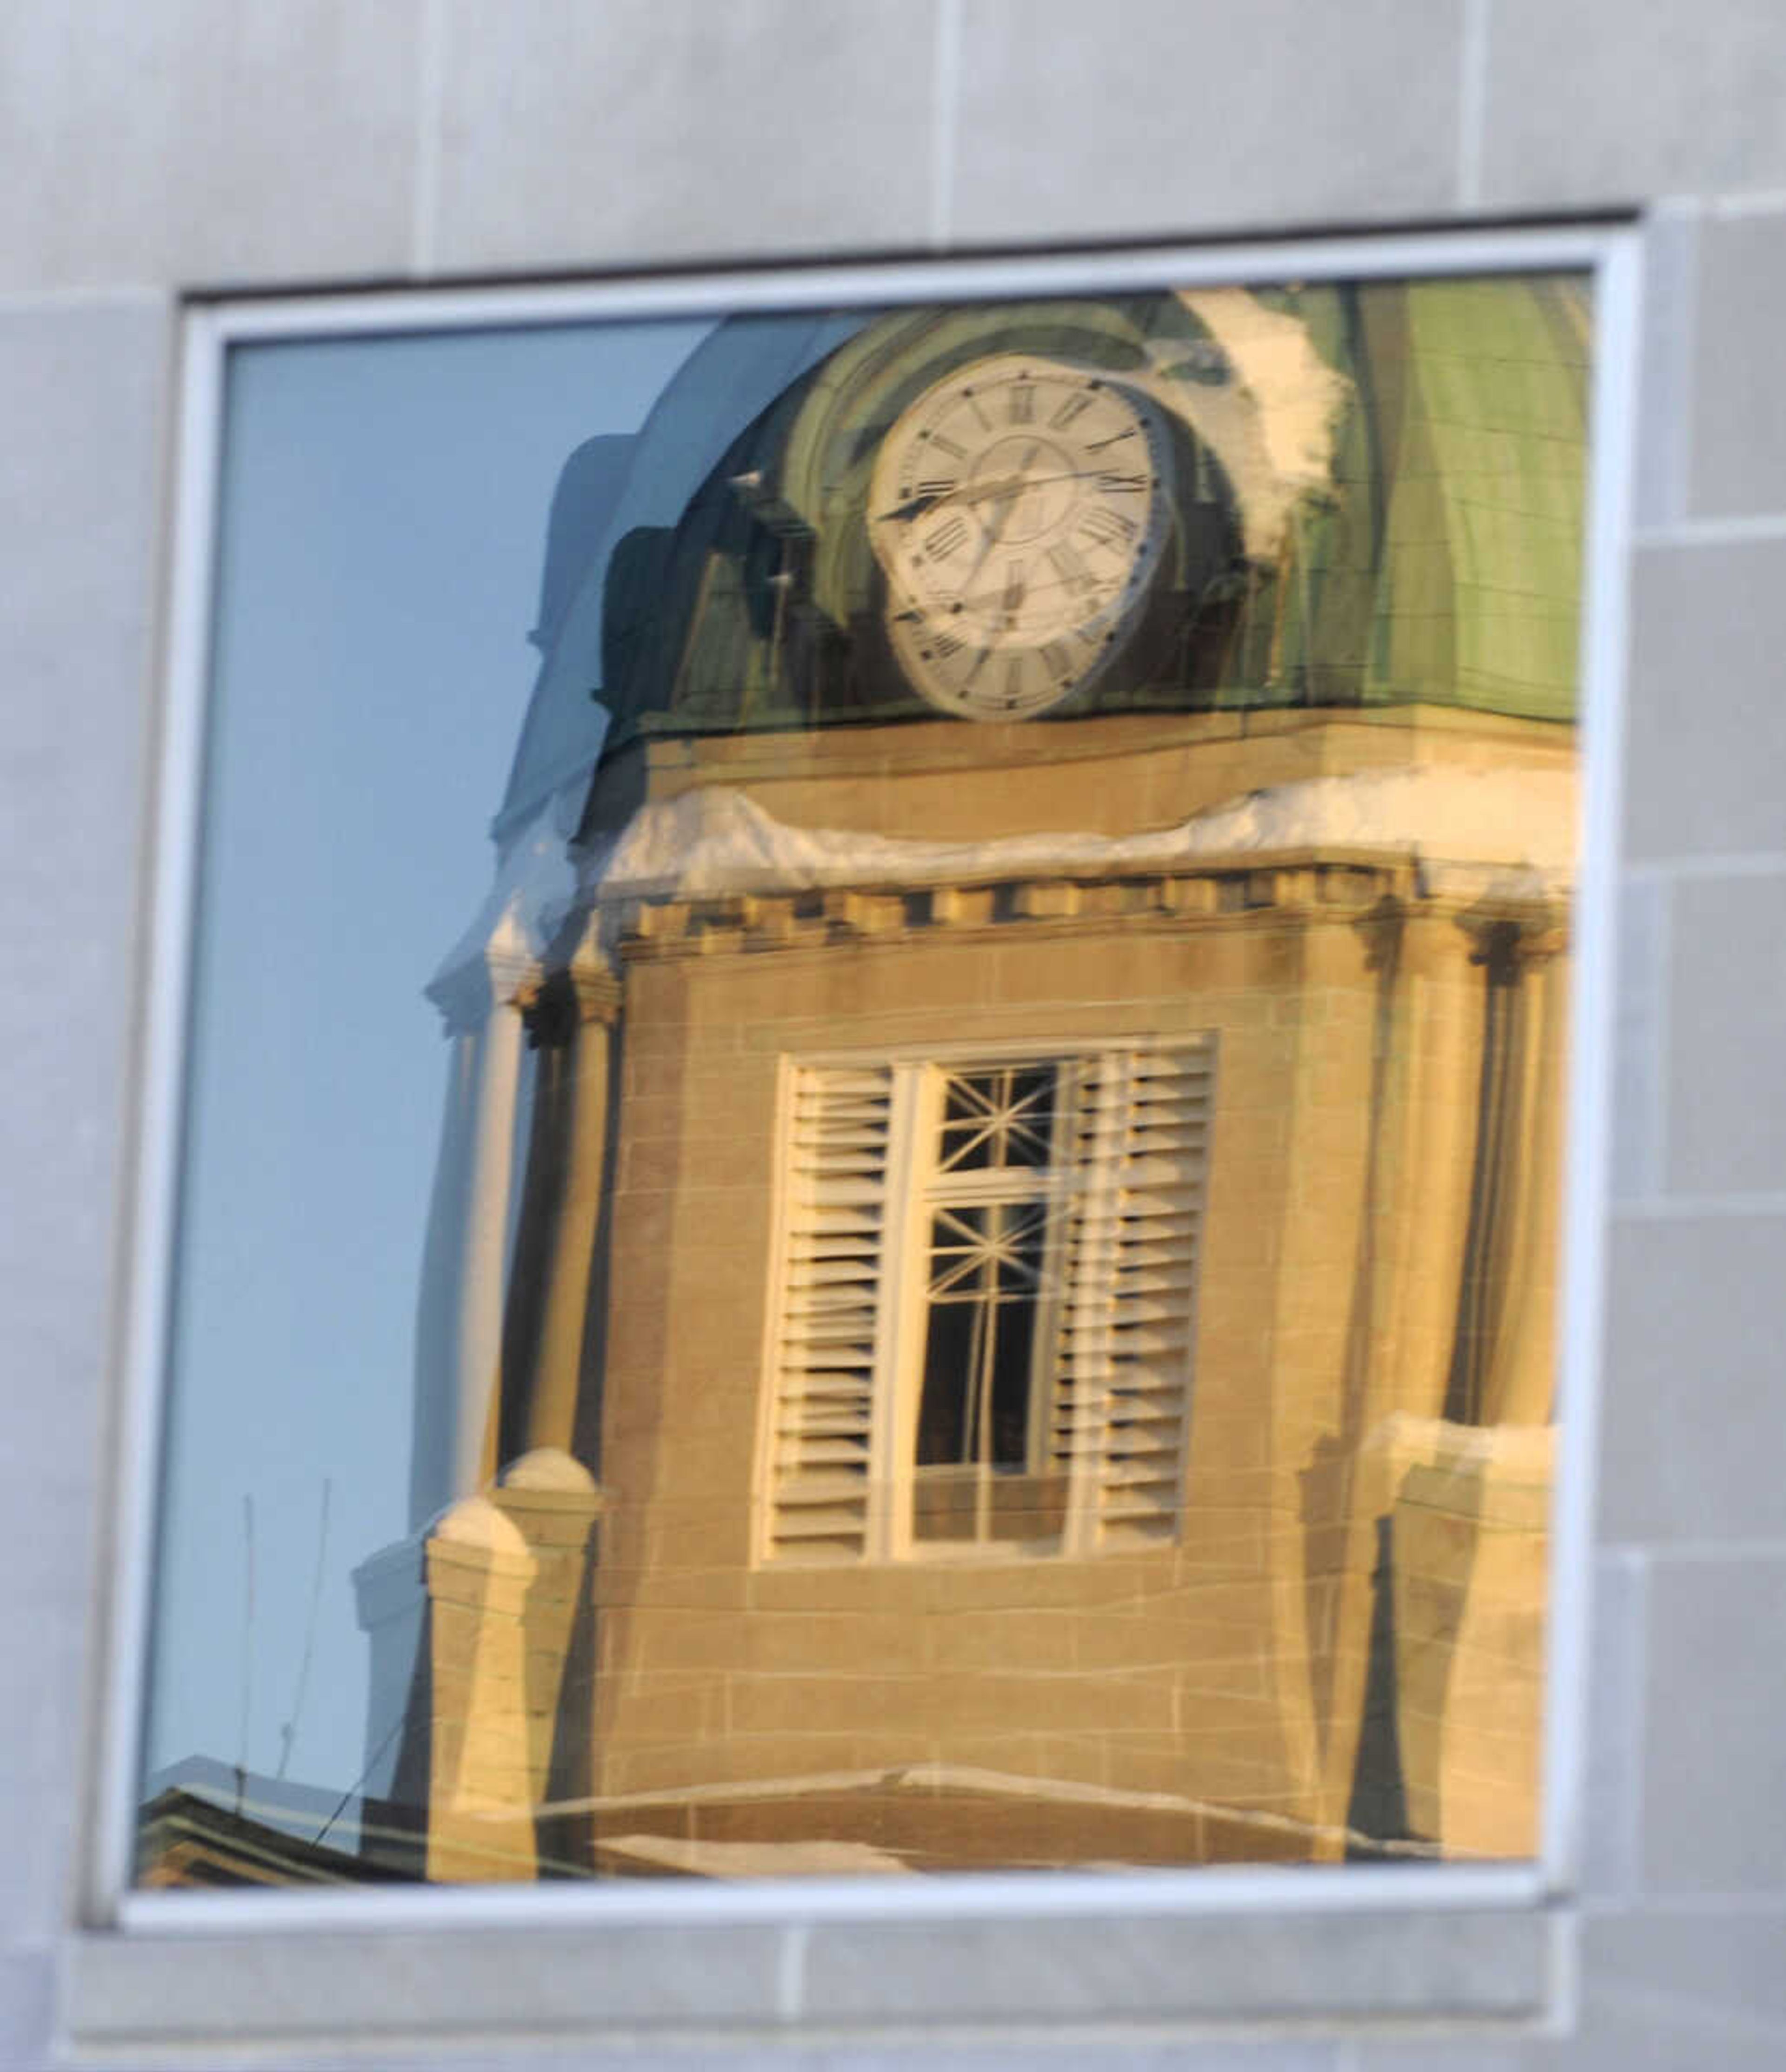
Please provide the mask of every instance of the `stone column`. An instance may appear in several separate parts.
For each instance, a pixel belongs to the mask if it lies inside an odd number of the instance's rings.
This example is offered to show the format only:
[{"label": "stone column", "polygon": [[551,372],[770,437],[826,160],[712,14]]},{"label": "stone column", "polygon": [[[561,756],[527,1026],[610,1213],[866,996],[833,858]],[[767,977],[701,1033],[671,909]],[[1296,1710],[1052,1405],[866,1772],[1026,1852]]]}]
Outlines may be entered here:
[{"label": "stone column", "polygon": [[527,1702],[525,1617],[528,1593],[537,1566],[520,1530],[487,1498],[473,1495],[455,1504],[435,1521],[423,1547],[429,1618],[425,1692],[429,1710],[426,1874],[431,1881],[531,1880],[537,1873]]},{"label": "stone column", "polygon": [[598,1524],[603,1499],[586,1468],[560,1449],[542,1447],[505,1466],[492,1501],[521,1535],[536,1566],[524,1605],[525,1700],[529,1786],[542,1868],[589,1868],[587,1799],[592,1774],[591,1737],[598,1641],[594,1587]]},{"label": "stone column", "polygon": [[459,1270],[456,1334],[454,1494],[463,1496],[486,1486],[494,1479],[496,1419],[500,1388],[510,1198],[514,1180],[516,1112],[523,1050],[522,1001],[512,992],[494,993],[482,1031],[467,1167],[466,1218]]},{"label": "stone column", "polygon": [[1360,1437],[1397,1411],[1429,1417],[1442,1413],[1455,1334],[1459,1285],[1470,1220],[1471,1179],[1476,1146],[1484,1040],[1483,976],[1472,959],[1475,939],[1453,911],[1414,911],[1403,939],[1401,955],[1402,1009],[1393,1037],[1400,1050],[1393,1120],[1398,1175],[1386,1235],[1389,1296],[1359,1422]]},{"label": "stone column", "polygon": [[613,1051],[621,997],[618,982],[579,955],[568,972],[576,1003],[577,1024],[570,1039],[570,1142],[548,1265],[545,1313],[525,1423],[527,1448],[574,1451],[583,1371],[583,1354],[606,1187]]},{"label": "stone column", "polygon": [[1325,1684],[1317,1856],[1343,1856],[1364,1737],[1387,1731],[1392,1711],[1375,1704],[1370,1682],[1373,1651],[1384,1635],[1379,1603],[1390,1577],[1381,1526],[1420,1441],[1443,1407],[1467,1230],[1482,1066],[1483,977],[1471,960],[1475,942],[1453,908],[1419,900],[1409,905],[1394,951],[1393,997],[1377,1041],[1388,1047],[1382,1065],[1372,1297],[1352,1350],[1358,1369],[1348,1378],[1344,1419],[1329,1475],[1343,1546],[1336,1559]]},{"label": "stone column", "polygon": [[1517,944],[1525,1016],[1521,1130],[1504,1248],[1510,1285],[1484,1392],[1484,1422],[1536,1426],[1549,1422],[1555,1390],[1557,1315],[1566,1089],[1569,964],[1566,930],[1547,916],[1523,928]]},{"label": "stone column", "polygon": [[516,1120],[524,1053],[524,1016],[540,982],[537,964],[499,932],[482,952],[437,980],[429,989],[455,1045],[453,1092],[436,1178],[418,1334],[418,1359],[414,1510],[418,1519],[431,1516],[442,1504],[489,1486],[494,1478],[511,1203],[516,1178]]}]

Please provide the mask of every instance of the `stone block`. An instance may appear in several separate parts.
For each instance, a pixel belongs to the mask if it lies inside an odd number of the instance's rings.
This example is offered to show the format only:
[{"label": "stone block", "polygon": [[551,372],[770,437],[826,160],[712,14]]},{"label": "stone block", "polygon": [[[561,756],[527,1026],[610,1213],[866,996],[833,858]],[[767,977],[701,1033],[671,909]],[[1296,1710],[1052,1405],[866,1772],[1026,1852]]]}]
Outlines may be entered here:
[{"label": "stone block", "polygon": [[1644,286],[1638,409],[1642,433],[1636,442],[1633,517],[1639,528],[1659,528],[1677,523],[1685,513],[1693,409],[1693,342],[1701,221],[1696,213],[1683,209],[1656,212],[1642,226]]},{"label": "stone block", "polygon": [[[0,484],[0,545],[8,573],[7,724],[0,746],[0,852],[7,890],[0,942],[10,979],[0,1022],[9,1067],[0,1111],[0,1167],[31,1179],[31,1213],[10,1215],[0,1232],[0,1275],[13,1371],[35,1384],[29,1451],[44,1494],[84,1487],[93,1453],[93,1377],[103,1358],[104,1295],[126,1012],[158,475],[170,317],[158,298],[133,296],[63,307],[0,307],[0,440],[8,459]],[[39,1529],[70,1566],[84,1560],[86,1528],[76,1506],[50,1507]],[[34,184],[19,174],[8,190],[16,200]]]},{"label": "stone block", "polygon": [[1779,1634],[1786,1626],[1786,1557],[1658,1559],[1651,1564],[1645,1679],[1644,1811],[1641,1861],[1644,1884],[1653,1892],[1732,1893],[1778,1891],[1780,1834],[1786,1819],[1786,1744],[1779,1730]]},{"label": "stone block", "polygon": [[449,0],[444,10],[442,111],[435,255],[448,270],[556,267],[915,245],[926,235],[930,204],[929,10],[912,24],[855,0],[816,11],[795,0],[736,0],[718,10],[698,0],[613,0],[595,10],[554,0],[521,0],[496,14],[466,0]]},{"label": "stone block", "polygon": [[[1367,0],[1337,14],[1294,0],[1270,0],[1239,12],[1186,8],[1171,0],[1118,0],[1091,13],[1068,0],[981,0],[962,10],[960,114],[949,229],[964,242],[1156,235],[1184,231],[1436,214],[1451,205],[1455,192],[1461,10],[1450,4],[1417,10]],[[1410,98],[1398,83],[1415,76],[1423,91]]]},{"label": "stone block", "polygon": [[1786,1189],[1786,1104],[1780,1100],[1778,1062],[1786,1046],[1786,961],[1776,952],[1786,933],[1786,870],[1751,876],[1693,878],[1673,888],[1669,998],[1667,1187],[1688,1194]]},{"label": "stone block", "polygon": [[1771,1373],[1786,1329],[1786,1218],[1770,1215],[1630,1221],[1615,1225],[1611,1253],[1601,1475],[1602,1531],[1613,1540],[1656,1543],[1778,1536],[1780,1530],[1780,1487],[1786,1474],[1786,1432],[1758,1377]]},{"label": "stone block", "polygon": [[1487,1918],[1455,1913],[1387,1917],[1335,1914],[1303,1919],[1291,1914],[1237,1921],[1194,1916],[1088,1921],[1051,1917],[1006,1922],[887,1924],[824,1923],[813,1927],[807,1959],[805,2007],[816,2020],[894,2019],[938,2025],[1015,2017],[1041,2025],[1123,2008],[1130,2021],[1385,2014],[1409,2009],[1511,2016],[1541,2005],[1549,1975],[1550,1925],[1537,1915]]},{"label": "stone block", "polygon": [[1615,1014],[1610,1188],[1615,1202],[1652,1197],[1660,1190],[1664,1151],[1663,1035],[1669,889],[1656,879],[1628,875],[1620,887],[1618,917],[1617,985]]},{"label": "stone block", "polygon": [[1634,202],[1662,195],[1777,187],[1786,181],[1786,139],[1776,117],[1786,83],[1786,54],[1770,0],[1715,0],[1689,14],[1665,0],[1578,0],[1562,8],[1537,0],[1499,0],[1489,14],[1480,200],[1489,208],[1554,209],[1590,204]]},{"label": "stone block", "polygon": [[[1687,514],[1716,516],[1780,513],[1786,506],[1786,430],[1775,399],[1778,339],[1786,320],[1786,209],[1703,221],[1698,228],[1698,296],[1690,317],[1694,368],[1689,455]],[[1773,22],[1774,76],[1786,70],[1786,48],[1767,0],[1758,0],[1758,8]],[[1780,153],[1786,158],[1786,138],[1777,119],[1778,84],[1767,87]],[[1722,134],[1722,119],[1702,125],[1709,137]],[[1752,593],[1750,607],[1774,601]],[[1786,169],[1774,183],[1786,186]]]},{"label": "stone block", "polygon": [[526,2031],[537,2037],[645,2026],[771,2023],[776,2012],[779,1933],[768,1926],[606,1926],[597,1941],[586,1927],[176,1938],[89,1934],[74,1940],[65,1954],[63,2016],[77,2044],[140,2065],[144,2053],[208,2037],[237,2054],[319,2031],[365,2043],[438,2037],[442,2049],[430,2062],[448,2062],[454,2039]]},{"label": "stone block", "polygon": [[55,1984],[55,1960],[47,1944],[0,1950],[0,2063],[20,2072],[51,2065],[52,2012]]},{"label": "stone block", "polygon": [[1625,828],[1626,853],[1635,860],[1786,852],[1786,824],[1773,775],[1786,751],[1786,709],[1779,694],[1778,658],[1786,633],[1786,540],[1650,549],[1634,560]]},{"label": "stone block", "polygon": [[1582,1782],[1584,1827],[1582,1880],[1587,1893],[1626,1895],[1637,1885],[1641,1817],[1642,1737],[1644,1719],[1643,1651],[1646,1613],[1645,1568],[1640,1557],[1615,1550],[1600,1555],[1594,1567],[1586,1773]]},{"label": "stone block", "polygon": [[1703,2066],[1720,2072],[1773,2072],[1786,2052],[1786,2021],[1780,2012],[1781,1918],[1772,1907],[1749,1914],[1648,1911],[1591,1918],[1583,1924],[1579,1957],[1582,1970],[1579,2010],[1566,2032],[1522,2040],[1370,2041],[1358,2052],[1356,2072],[1689,2072]]},{"label": "stone block", "polygon": [[172,0],[150,9],[115,0],[74,10],[31,0],[8,11],[7,65],[0,81],[0,133],[8,138],[8,179],[0,185],[0,285],[228,284],[399,273],[408,265],[417,165],[422,0],[390,0],[369,14],[346,0],[268,0],[248,14],[223,0]]}]

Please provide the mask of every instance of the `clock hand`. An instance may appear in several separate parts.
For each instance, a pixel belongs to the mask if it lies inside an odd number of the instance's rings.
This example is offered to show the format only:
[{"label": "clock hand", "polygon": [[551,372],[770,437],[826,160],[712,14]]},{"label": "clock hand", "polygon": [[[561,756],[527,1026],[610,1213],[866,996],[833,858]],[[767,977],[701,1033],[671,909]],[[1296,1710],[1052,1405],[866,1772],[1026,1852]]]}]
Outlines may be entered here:
[{"label": "clock hand", "polygon": [[[997,543],[1014,508],[1029,485],[1021,470],[1011,483],[1010,488],[997,500],[994,511],[986,524],[986,536],[981,551],[963,581],[971,582],[983,565]],[[1039,446],[1035,445],[1025,457],[1024,465],[1027,468]]]},{"label": "clock hand", "polygon": [[[872,523],[910,523],[940,505],[965,502],[980,502],[990,498],[1002,499],[1014,495],[1028,483],[1009,475],[986,481],[961,485],[953,490],[917,495],[887,510],[874,514]],[[1047,477],[1038,480],[1056,480],[1062,477]]]},{"label": "clock hand", "polygon": [[[1101,608],[1105,598],[1114,594],[1118,586],[1107,582],[1082,585],[1075,578],[1062,578],[1023,585],[1023,595],[1035,596],[1051,591],[1080,586],[1087,589],[1097,608]],[[997,607],[1014,609],[1003,602],[1009,593],[1007,590],[963,594],[959,601],[963,614],[977,614]]]},{"label": "clock hand", "polygon": [[957,492],[945,492],[916,495],[887,511],[874,514],[871,522],[879,523],[901,522],[908,524]]},{"label": "clock hand", "polygon": [[918,495],[875,516],[873,522],[910,522],[932,509],[944,504],[1008,499],[1026,490],[1068,481],[1101,479],[1108,471],[1099,467],[1031,475],[1020,473],[961,485],[951,491]]}]

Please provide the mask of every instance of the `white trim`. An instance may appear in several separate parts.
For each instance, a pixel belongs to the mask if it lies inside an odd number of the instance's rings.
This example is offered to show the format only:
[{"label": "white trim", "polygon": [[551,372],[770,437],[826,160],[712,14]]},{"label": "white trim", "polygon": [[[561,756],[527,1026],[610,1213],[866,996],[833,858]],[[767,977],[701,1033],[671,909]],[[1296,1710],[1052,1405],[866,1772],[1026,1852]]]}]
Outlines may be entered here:
[{"label": "white trim", "polygon": [[922,1059],[892,1063],[887,1190],[882,1264],[880,1329],[874,1377],[875,1398],[871,1420],[870,1528],[863,1552],[869,1561],[908,1561],[916,1556],[913,1486],[920,1396],[912,1379],[920,1369],[928,1318],[920,1264],[928,1258],[927,1202],[917,1182],[920,1145],[933,1141],[940,1116],[940,1083]]},{"label": "white trim", "polygon": [[1586,1793],[1589,1625],[1603,1325],[1605,1239],[1611,1213],[1611,1093],[1616,1017],[1617,895],[1631,532],[1634,487],[1642,246],[1635,234],[1607,236],[1597,275],[1581,643],[1582,863],[1574,905],[1570,1058],[1561,1258],[1557,1416],[1561,1428],[1551,1540],[1539,1860],[1552,1894],[1570,1891],[1579,1881]]},{"label": "white trim", "polygon": [[381,290],[357,294],[278,297],[212,306],[204,314],[224,343],[560,325],[598,319],[688,318],[945,300],[960,303],[1054,294],[1083,295],[1288,279],[1346,281],[1593,269],[1628,230],[1565,228],[1518,231],[1394,233],[1261,245],[1167,246],[1138,251],[994,258],[956,258],[695,273],[537,287]]},{"label": "white trim", "polygon": [[211,596],[224,423],[222,331],[208,316],[191,320],[181,362],[174,541],[159,751],[154,800],[150,951],[143,967],[137,1161],[129,1212],[131,1244],[123,1302],[123,1383],[117,1429],[115,1560],[99,1744],[94,1862],[97,1894],[104,1913],[127,1888],[134,1857],[138,1773],[147,1700],[147,1642],[175,1256],[188,996],[193,951],[204,761],[204,730],[212,627]]},{"label": "white trim", "polygon": [[[1360,236],[1090,253],[666,276],[573,286],[279,297],[197,308],[187,320],[176,467],[177,515],[156,798],[152,953],[144,980],[139,1157],[134,1190],[119,1427],[117,1563],[101,1731],[93,1860],[102,1914],[137,1932],[171,1934],[643,1920],[805,1920],[1524,1908],[1570,1888],[1577,1876],[1585,1745],[1587,1599],[1599,1355],[1601,1272],[1608,1204],[1607,1147],[1615,867],[1640,246],[1629,228],[1566,227]],[[186,1009],[192,950],[225,352],[233,343],[909,302],[1230,284],[1252,280],[1397,279],[1551,270],[1593,271],[1598,288],[1586,594],[1584,606],[1585,836],[1572,995],[1573,1056],[1563,1260],[1561,1379],[1566,1399],[1553,1542],[1542,1856],[1534,1865],[1318,1866],[763,1885],[399,1889],[209,1893],[130,1891],[167,1337],[172,1289]],[[1760,536],[1775,520],[1708,521],[1690,540]]]},{"label": "white trim", "polygon": [[133,1932],[180,1936],[260,1929],[281,1933],[429,1927],[606,1925],[668,1920],[685,1922],[868,1921],[1056,1918],[1063,1916],[1491,1911],[1534,1907],[1544,1897],[1543,1874],[1535,1864],[1360,1864],[1028,1874],[990,1873],[953,1877],[572,1884],[472,1887],[439,1885],[261,1889],[251,1893],[129,1892],[120,1901],[119,1924]]}]

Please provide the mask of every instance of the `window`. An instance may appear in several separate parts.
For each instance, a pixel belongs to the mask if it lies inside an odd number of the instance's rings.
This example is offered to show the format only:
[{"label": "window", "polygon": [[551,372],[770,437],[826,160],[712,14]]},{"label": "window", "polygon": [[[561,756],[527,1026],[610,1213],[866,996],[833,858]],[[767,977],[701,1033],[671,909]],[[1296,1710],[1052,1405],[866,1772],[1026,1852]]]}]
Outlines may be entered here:
[{"label": "window", "polygon": [[782,1179],[782,1256],[770,1379],[766,1553],[774,1560],[829,1560],[985,1550],[1079,1554],[1172,1537],[1177,1530],[1191,1388],[1196,1274],[1209,1141],[1213,1045],[1203,1039],[1179,1045],[1115,1044],[1076,1054],[792,1063]]},{"label": "window", "polygon": [[114,1877],[146,1916],[197,1885],[632,1885],[866,1873],[916,1893],[953,1872],[1278,1864],[1534,1864],[1557,1773],[1543,1724],[1563,1580],[1551,1562],[1557,1395],[1574,976],[1599,953],[1578,921],[1578,664],[1597,246],[1566,238],[1395,262],[1161,253],[986,268],[951,300],[935,270],[677,282],[485,304],[213,311],[199,331],[186,578],[175,706],[136,1375],[162,1417],[153,1518],[130,1540],[144,1638],[115,1766]]}]

